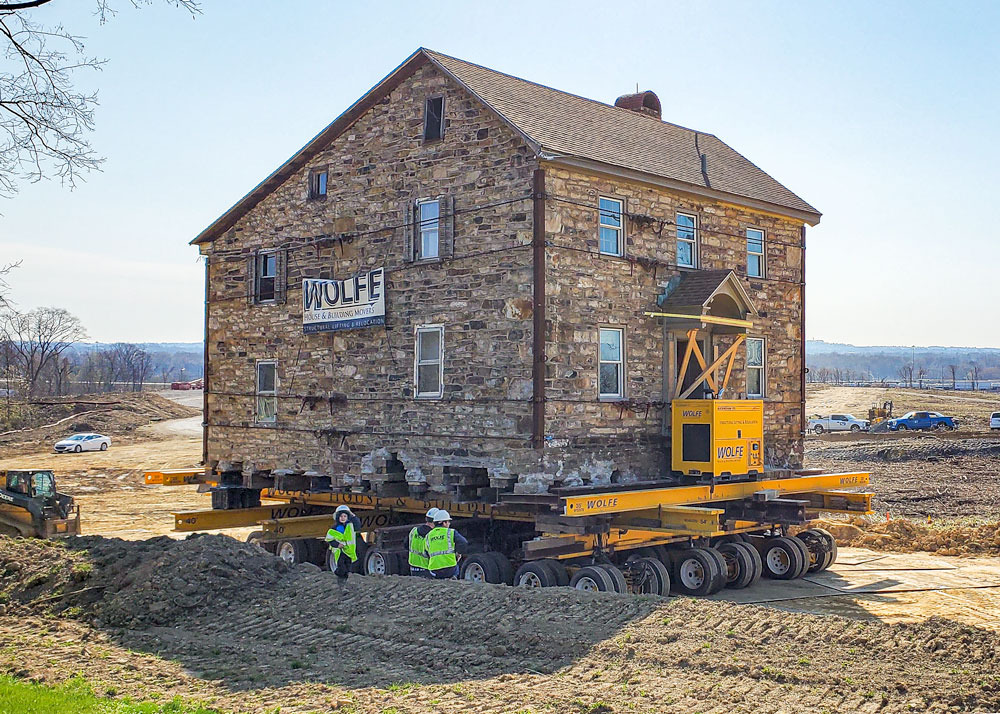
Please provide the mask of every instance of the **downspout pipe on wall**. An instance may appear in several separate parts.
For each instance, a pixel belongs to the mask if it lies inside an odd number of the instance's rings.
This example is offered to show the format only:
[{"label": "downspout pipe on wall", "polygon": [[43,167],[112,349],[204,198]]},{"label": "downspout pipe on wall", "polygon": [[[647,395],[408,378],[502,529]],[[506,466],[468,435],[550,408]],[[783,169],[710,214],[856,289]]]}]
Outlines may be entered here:
[{"label": "downspout pipe on wall", "polygon": [[533,176],[533,222],[532,245],[533,275],[533,319],[532,374],[533,387],[532,402],[532,446],[538,450],[544,445],[545,393],[545,327],[546,323],[545,306],[545,175],[544,169],[535,169]]},{"label": "downspout pipe on wall", "polygon": [[800,271],[801,280],[800,315],[800,357],[801,361],[800,376],[800,432],[804,439],[807,428],[806,393],[806,324],[805,320],[806,296],[806,225],[801,226],[801,249],[800,254],[801,258]]},{"label": "downspout pipe on wall", "polygon": [[209,280],[210,276],[209,261],[209,256],[205,254],[205,285],[204,308],[203,363],[203,418],[202,425],[203,433],[202,456],[202,464],[207,470],[208,466],[208,397],[210,387],[209,376],[209,313],[210,297]]}]

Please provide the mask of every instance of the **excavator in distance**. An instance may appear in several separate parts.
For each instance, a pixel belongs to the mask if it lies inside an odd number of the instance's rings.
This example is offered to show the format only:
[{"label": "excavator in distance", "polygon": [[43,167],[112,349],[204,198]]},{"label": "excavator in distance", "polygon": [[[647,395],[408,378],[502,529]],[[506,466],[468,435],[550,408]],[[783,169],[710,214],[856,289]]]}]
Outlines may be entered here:
[{"label": "excavator in distance", "polygon": [[59,538],[80,535],[80,518],[79,509],[71,496],[57,492],[52,470],[0,470],[0,534],[15,537]]}]

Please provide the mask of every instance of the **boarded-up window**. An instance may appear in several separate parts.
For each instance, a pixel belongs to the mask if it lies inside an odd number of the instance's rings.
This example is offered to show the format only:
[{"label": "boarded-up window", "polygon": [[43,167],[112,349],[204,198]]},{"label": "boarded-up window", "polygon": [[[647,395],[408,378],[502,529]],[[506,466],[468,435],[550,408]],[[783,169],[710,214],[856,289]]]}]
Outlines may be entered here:
[{"label": "boarded-up window", "polygon": [[426,99],[425,104],[424,129],[424,141],[429,141],[442,139],[444,130],[444,121],[443,108],[444,98],[439,96]]},{"label": "boarded-up window", "polygon": [[328,170],[324,169],[310,171],[309,182],[309,198],[322,200],[326,198],[327,194]]}]

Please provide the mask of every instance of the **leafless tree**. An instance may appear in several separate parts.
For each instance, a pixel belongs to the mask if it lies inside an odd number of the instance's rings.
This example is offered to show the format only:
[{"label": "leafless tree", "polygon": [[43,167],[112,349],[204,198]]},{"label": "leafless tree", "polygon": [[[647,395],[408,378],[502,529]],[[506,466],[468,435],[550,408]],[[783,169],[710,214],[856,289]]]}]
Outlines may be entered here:
[{"label": "leafless tree", "polygon": [[957,389],[957,381],[956,377],[957,375],[958,365],[954,364],[947,365],[951,375],[952,386],[953,390]]},{"label": "leafless tree", "polygon": [[25,384],[28,396],[37,393],[39,376],[47,366],[73,344],[80,341],[86,337],[85,329],[78,318],[62,308],[36,308],[24,314],[10,309],[0,316],[0,336],[9,347],[16,368]]},{"label": "leafless tree", "polygon": [[971,381],[971,386],[974,391],[978,389],[978,385],[980,373],[980,366],[976,361],[972,361],[970,364],[968,375]]},{"label": "leafless tree", "polygon": [[917,377],[919,384],[919,388],[923,390],[923,381],[927,375],[927,369],[923,366],[918,366],[917,369]]},{"label": "leafless tree", "polygon": [[[99,168],[102,161],[89,144],[89,133],[94,129],[94,109],[97,104],[97,94],[78,91],[72,81],[77,70],[98,70],[107,61],[87,55],[82,37],[72,34],[60,24],[44,24],[36,19],[33,10],[44,16],[45,6],[57,7],[66,2],[54,0],[0,0],[0,50],[5,61],[0,72],[0,196],[14,194],[20,181],[34,181],[53,176],[72,187],[81,173]],[[96,13],[102,23],[117,13],[111,0],[96,0]],[[163,0],[194,14],[200,12],[199,3],[194,0]],[[134,7],[150,4],[155,0],[129,0]]]},{"label": "leafless tree", "polygon": [[913,387],[913,375],[914,369],[912,364],[907,363],[900,366],[898,373],[904,386]]}]

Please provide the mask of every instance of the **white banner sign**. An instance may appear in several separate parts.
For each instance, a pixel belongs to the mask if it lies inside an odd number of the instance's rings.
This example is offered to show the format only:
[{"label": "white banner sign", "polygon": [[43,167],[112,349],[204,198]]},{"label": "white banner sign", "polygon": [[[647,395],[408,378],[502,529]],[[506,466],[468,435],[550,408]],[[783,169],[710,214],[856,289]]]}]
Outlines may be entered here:
[{"label": "white banner sign", "polygon": [[305,334],[385,325],[385,284],[384,267],[343,280],[303,279],[303,326]]}]

